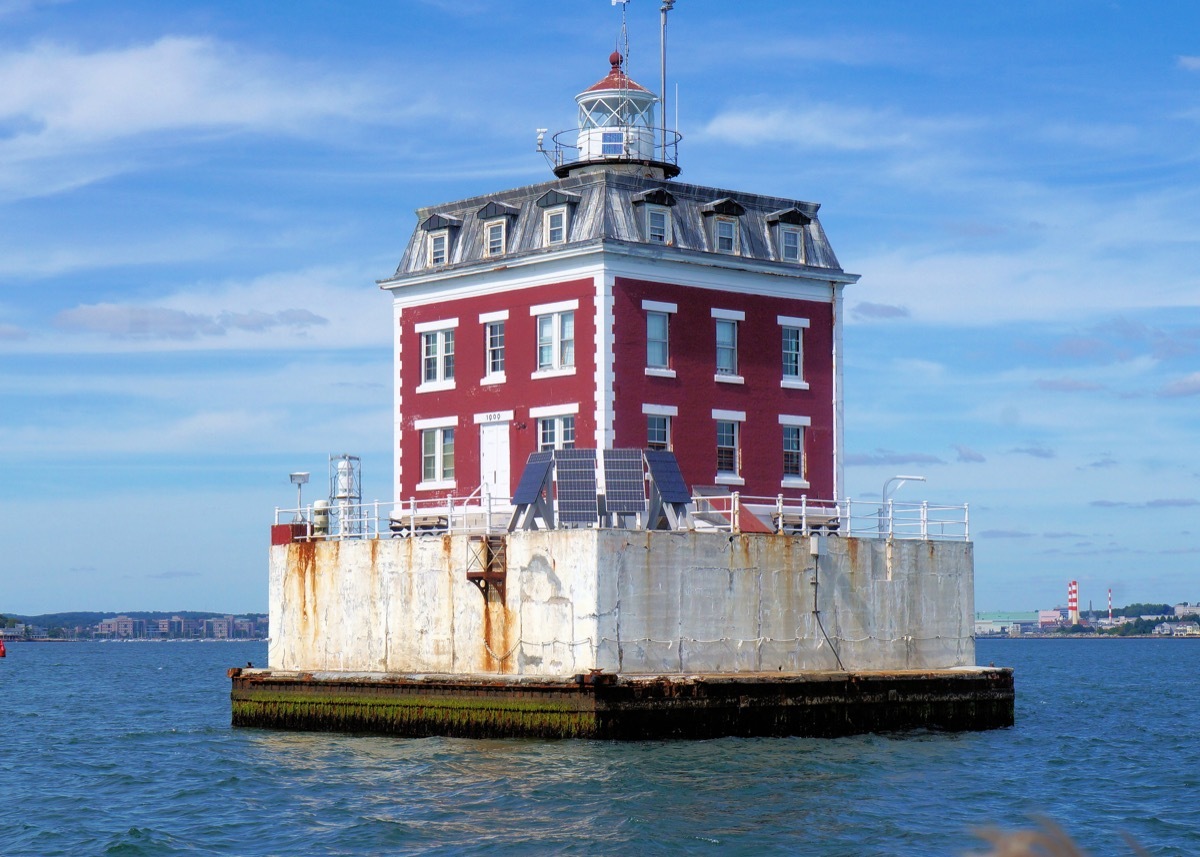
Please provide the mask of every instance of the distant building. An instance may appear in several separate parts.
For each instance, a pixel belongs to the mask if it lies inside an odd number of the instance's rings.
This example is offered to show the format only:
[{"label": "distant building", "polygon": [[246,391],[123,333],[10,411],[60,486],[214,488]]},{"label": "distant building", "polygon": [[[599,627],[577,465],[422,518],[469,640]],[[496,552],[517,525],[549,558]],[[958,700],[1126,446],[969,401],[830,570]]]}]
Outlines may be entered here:
[{"label": "distant building", "polygon": [[140,639],[147,637],[147,620],[133,618],[123,615],[102,621],[97,627],[97,634],[112,639]]}]

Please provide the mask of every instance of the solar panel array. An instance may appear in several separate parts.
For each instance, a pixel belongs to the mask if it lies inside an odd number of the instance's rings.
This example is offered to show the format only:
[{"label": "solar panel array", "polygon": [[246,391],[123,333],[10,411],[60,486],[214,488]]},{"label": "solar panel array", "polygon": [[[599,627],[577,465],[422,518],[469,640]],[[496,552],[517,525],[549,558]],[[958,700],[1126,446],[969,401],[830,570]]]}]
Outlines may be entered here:
[{"label": "solar panel array", "polygon": [[597,485],[596,474],[596,451],[592,449],[563,449],[554,452],[554,462],[557,478],[557,496],[558,520],[564,524],[587,525],[596,524],[598,519]]},{"label": "solar panel array", "polygon": [[691,499],[690,493],[680,471],[678,463],[673,453],[665,450],[646,450],[644,454],[651,478],[656,486],[664,503],[688,503]]},{"label": "solar panel array", "polygon": [[532,453],[529,457],[526,465],[512,499],[512,503],[517,506],[524,505],[529,505],[537,502],[551,465],[552,453],[545,451]]},{"label": "solar panel array", "polygon": [[641,449],[611,449],[604,451],[603,458],[605,481],[605,492],[606,510],[611,513],[622,514],[639,514],[646,511],[646,503],[643,464],[643,455]]}]

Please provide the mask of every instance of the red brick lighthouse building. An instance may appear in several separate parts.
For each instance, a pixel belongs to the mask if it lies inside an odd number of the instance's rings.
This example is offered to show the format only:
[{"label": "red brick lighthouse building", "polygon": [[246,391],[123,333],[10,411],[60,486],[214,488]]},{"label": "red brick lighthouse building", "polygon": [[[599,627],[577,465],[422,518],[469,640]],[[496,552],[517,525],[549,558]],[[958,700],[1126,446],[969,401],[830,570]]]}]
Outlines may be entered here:
[{"label": "red brick lighthouse building", "polygon": [[858,279],[842,270],[819,222],[816,203],[678,182],[677,133],[655,127],[656,96],[626,76],[619,53],[611,55],[609,74],[577,96],[579,127],[556,135],[548,154],[555,178],[542,183],[423,208],[395,275],[380,283],[394,298],[395,404],[395,500],[471,495],[478,488],[497,498],[508,498],[530,452],[576,447],[672,449],[689,486],[719,486],[751,496],[839,500],[842,494],[842,289]]}]

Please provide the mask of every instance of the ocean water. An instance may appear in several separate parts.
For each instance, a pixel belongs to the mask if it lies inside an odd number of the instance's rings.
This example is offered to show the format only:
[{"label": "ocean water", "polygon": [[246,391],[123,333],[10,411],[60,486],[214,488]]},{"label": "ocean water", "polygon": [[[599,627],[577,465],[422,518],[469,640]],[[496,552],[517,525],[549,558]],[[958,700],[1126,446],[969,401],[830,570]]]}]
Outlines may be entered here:
[{"label": "ocean water", "polygon": [[1057,821],[1091,854],[1133,854],[1119,834],[1128,832],[1149,854],[1200,854],[1200,640],[985,640],[978,643],[978,661],[1015,667],[1018,696],[1016,728],[969,734],[922,733],[837,739],[727,739],[699,742],[478,741],[284,733],[230,728],[227,666],[266,662],[264,643],[13,644],[0,664],[0,855],[596,854],[958,855],[986,850],[972,830],[982,826],[1031,827],[1038,815]]}]

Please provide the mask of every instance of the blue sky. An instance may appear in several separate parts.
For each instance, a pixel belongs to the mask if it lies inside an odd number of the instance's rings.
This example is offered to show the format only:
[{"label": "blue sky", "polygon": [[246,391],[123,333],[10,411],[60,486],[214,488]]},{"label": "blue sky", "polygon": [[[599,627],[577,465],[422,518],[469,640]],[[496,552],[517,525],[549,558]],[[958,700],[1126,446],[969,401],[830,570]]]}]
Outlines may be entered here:
[{"label": "blue sky", "polygon": [[[0,0],[0,516],[11,533],[0,567],[0,611],[180,609],[265,610],[267,529],[274,507],[295,503],[287,472],[308,469],[322,483],[329,452],[361,455],[365,499],[387,499],[391,464],[389,300],[373,283],[394,271],[419,206],[541,181],[550,173],[533,146],[535,129],[574,126],[574,94],[605,74],[621,19],[608,0],[440,0],[371,4]],[[1200,12],[1193,2],[924,3],[679,0],[671,17],[669,75],[678,92],[681,180],[822,202],[822,221],[845,268],[863,277],[847,294],[847,479],[850,496],[871,500],[894,473],[925,474],[896,498],[971,503],[979,609],[1034,609],[1064,602],[1067,580],[1079,579],[1082,603],[1149,601],[1200,600]],[[658,89],[658,3],[630,2],[631,76]]]}]

